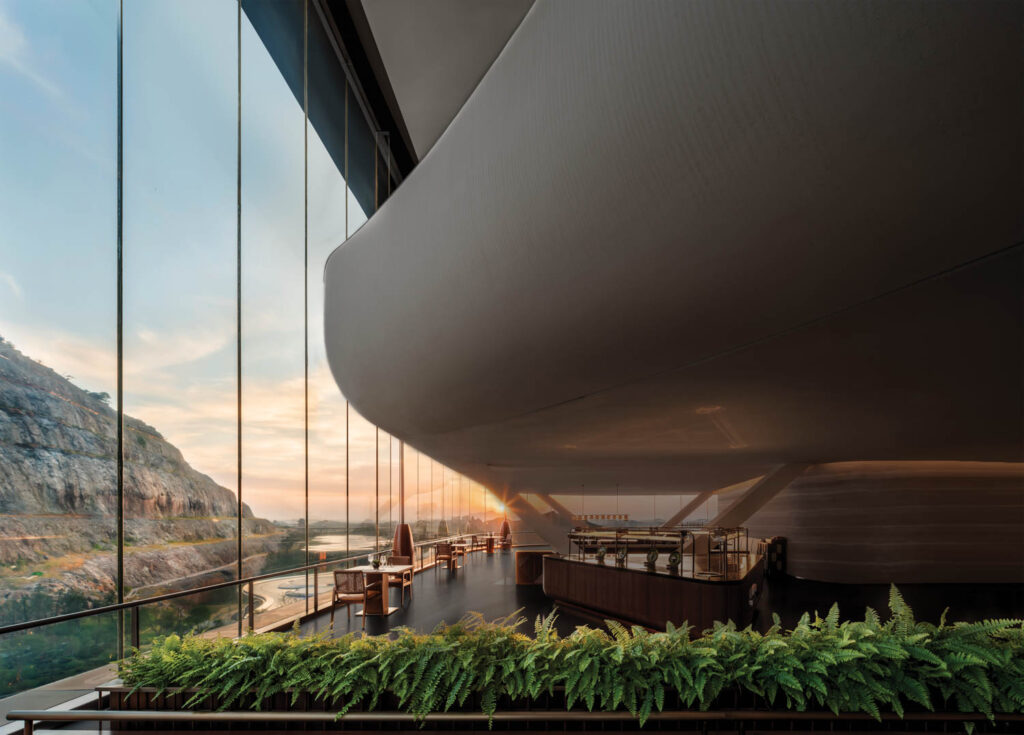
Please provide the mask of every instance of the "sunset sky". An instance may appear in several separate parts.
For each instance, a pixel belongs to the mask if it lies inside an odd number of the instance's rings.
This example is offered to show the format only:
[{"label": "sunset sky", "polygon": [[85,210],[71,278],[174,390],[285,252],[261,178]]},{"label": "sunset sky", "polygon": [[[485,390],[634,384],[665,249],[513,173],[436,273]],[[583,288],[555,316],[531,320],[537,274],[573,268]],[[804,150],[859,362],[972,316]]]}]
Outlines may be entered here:
[{"label": "sunset sky", "polygon": [[[132,0],[124,8],[124,383],[126,412],[152,425],[179,448],[193,466],[234,491],[236,483],[235,302],[237,81],[235,0]],[[0,0],[0,96],[19,102],[0,116],[0,335],[85,389],[116,392],[116,3],[112,0]],[[244,15],[242,21],[242,180],[243,498],[260,517],[295,520],[303,514],[303,245],[303,113]],[[367,219],[349,194],[346,223],[345,181],[311,128],[309,136],[309,299],[310,520],[344,518],[345,404],[330,374],[323,349],[322,274],[326,256]],[[375,431],[352,410],[350,418],[351,519],[355,522],[373,517]],[[387,492],[389,448],[396,461],[391,483],[397,498],[397,444],[381,433],[381,489]],[[437,516],[441,503],[422,501],[423,515]],[[429,463],[422,459],[420,488],[428,490]],[[416,489],[415,466],[407,468],[407,492]],[[437,465],[433,481],[440,487],[442,472]]]}]

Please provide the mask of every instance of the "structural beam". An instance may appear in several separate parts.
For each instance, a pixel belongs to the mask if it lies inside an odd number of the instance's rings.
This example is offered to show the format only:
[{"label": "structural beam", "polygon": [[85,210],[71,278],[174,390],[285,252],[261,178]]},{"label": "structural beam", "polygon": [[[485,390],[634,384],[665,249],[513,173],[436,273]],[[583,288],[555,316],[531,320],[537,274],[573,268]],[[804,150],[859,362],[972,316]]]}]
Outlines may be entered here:
[{"label": "structural beam", "polygon": [[707,526],[727,528],[740,526],[807,469],[808,463],[788,463],[777,468],[764,476],[752,485],[747,492],[727,509],[708,521]]},{"label": "structural beam", "polygon": [[663,524],[663,528],[675,526],[681,523],[713,496],[716,491],[712,490],[700,493],[684,506],[675,514]]},{"label": "structural beam", "polygon": [[571,524],[574,514],[565,506],[546,493],[536,493],[537,497],[539,498],[553,509],[562,519]]},{"label": "structural beam", "polygon": [[560,515],[555,520],[537,511],[535,507],[521,495],[517,493],[508,497],[505,501],[505,505],[516,514],[529,530],[535,533],[555,550],[561,552],[568,552],[568,534],[572,527],[570,521],[562,519]]}]

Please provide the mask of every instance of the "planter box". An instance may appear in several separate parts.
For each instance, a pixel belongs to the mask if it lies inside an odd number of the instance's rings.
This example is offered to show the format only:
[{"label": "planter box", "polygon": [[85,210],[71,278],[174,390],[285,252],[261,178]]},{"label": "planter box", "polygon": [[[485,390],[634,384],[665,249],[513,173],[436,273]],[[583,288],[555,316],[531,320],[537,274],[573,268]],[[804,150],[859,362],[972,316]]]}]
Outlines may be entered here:
[{"label": "planter box", "polygon": [[[862,713],[835,715],[827,711],[798,712],[767,708],[765,701],[744,691],[724,692],[708,712],[691,709],[667,697],[664,712],[653,714],[643,728],[628,712],[589,712],[578,703],[567,713],[562,691],[530,701],[501,699],[489,731],[515,732],[614,731],[657,731],[723,733],[784,733],[826,731],[867,733],[964,732],[963,721],[975,722],[977,732],[1024,733],[1024,715],[997,716],[994,725],[982,715],[964,715],[952,712],[908,711],[903,720],[887,713],[880,724]],[[399,710],[394,696],[383,695],[375,711],[354,708],[340,721],[333,717],[342,704],[303,693],[293,705],[290,694],[279,694],[265,701],[258,712],[277,713],[275,722],[234,721],[221,715],[216,722],[203,723],[203,713],[217,710],[222,703],[212,696],[196,708],[184,708],[195,690],[182,690],[158,694],[154,688],[143,688],[132,694],[129,687],[112,685],[97,688],[109,696],[109,710],[159,712],[195,712],[195,720],[180,722],[147,722],[143,716],[128,722],[112,723],[112,730],[260,730],[264,731],[301,730],[420,732],[424,730],[488,732],[488,722],[475,698],[468,699],[464,707],[429,716],[425,722],[416,722]],[[231,704],[230,712],[251,718],[253,698],[243,698]],[[295,718],[281,722],[280,713],[291,713]]]}]

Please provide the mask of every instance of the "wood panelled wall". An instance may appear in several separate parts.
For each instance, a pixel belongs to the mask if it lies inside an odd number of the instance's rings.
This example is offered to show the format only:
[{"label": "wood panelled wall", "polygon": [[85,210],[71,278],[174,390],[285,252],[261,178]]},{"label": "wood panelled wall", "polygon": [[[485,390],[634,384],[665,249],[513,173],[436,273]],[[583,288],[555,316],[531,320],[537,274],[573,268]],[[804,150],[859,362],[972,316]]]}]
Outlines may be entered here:
[{"label": "wood panelled wall", "polygon": [[1024,583],[1024,463],[907,461],[903,462],[846,462],[813,466],[755,514],[746,523],[752,536],[785,536],[788,540],[788,573],[801,578],[842,583],[915,583],[919,582],[978,583]]}]

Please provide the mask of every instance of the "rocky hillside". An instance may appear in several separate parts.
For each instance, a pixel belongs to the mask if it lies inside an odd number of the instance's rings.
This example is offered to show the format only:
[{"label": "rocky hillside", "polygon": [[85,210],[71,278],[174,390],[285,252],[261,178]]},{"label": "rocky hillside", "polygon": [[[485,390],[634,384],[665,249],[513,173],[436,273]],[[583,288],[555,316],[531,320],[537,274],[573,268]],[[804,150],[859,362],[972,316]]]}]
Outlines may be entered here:
[{"label": "rocky hillside", "polygon": [[[83,390],[56,372],[24,355],[0,338],[0,565],[0,610],[26,596],[102,600],[111,597],[116,580],[117,443],[115,413],[108,396]],[[166,441],[156,429],[135,418],[125,416],[125,567],[127,588],[160,587],[171,588],[186,581],[194,587],[230,572],[235,560],[235,520],[238,503],[235,494],[190,466],[178,449]],[[274,526],[242,507],[249,570],[259,567],[260,556],[273,549],[279,536]]]}]

